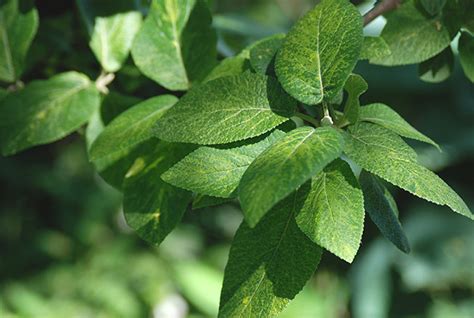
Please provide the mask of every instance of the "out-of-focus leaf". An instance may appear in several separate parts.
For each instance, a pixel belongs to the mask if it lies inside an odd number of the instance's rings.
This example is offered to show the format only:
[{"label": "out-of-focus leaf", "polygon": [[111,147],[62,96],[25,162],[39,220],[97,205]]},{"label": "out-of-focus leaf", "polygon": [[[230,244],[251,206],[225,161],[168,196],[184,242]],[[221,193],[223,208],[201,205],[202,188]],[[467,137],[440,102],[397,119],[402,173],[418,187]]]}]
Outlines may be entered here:
[{"label": "out-of-focus leaf", "polygon": [[458,45],[461,64],[465,74],[469,79],[470,81],[474,83],[474,36],[469,34],[468,32],[462,32],[459,41],[459,45]]},{"label": "out-of-focus leaf", "polygon": [[429,14],[433,16],[441,12],[447,1],[448,0],[420,0],[421,3],[423,7]]},{"label": "out-of-focus leaf", "polygon": [[438,83],[443,81],[449,78],[453,72],[454,66],[454,55],[450,46],[442,51],[442,52],[431,58],[419,64],[418,68],[418,72],[420,79],[426,82],[433,83]]},{"label": "out-of-focus leaf", "polygon": [[361,60],[370,60],[384,57],[390,55],[390,48],[382,37],[377,37],[366,36],[364,39],[361,51],[359,58]]},{"label": "out-of-focus leaf", "polygon": [[258,73],[265,74],[269,71],[269,67],[271,66],[274,61],[275,56],[277,52],[280,48],[285,37],[285,34],[277,34],[261,40],[254,44],[250,50],[250,63],[253,69]]}]

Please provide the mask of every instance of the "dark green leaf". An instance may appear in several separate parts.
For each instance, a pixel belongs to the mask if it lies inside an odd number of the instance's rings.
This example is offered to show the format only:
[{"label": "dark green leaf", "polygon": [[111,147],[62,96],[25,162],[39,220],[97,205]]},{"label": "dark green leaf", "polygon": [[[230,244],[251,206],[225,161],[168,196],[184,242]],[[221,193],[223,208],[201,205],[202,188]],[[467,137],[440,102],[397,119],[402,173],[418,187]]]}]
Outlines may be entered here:
[{"label": "dark green leaf", "polygon": [[362,236],[364,224],[364,200],[363,195],[357,180],[348,164],[340,159],[336,159],[322,171],[312,178],[311,183],[311,190],[305,201],[304,205],[296,217],[297,223],[300,229],[314,242],[328,250],[344,260],[348,262],[352,262],[359,248]]},{"label": "dark green leaf", "polygon": [[284,92],[275,79],[258,74],[246,73],[239,76],[222,77],[198,86],[191,90],[157,122],[154,131],[156,136],[161,139],[172,142],[186,142],[207,145],[228,143],[253,137],[263,134],[289,119],[294,113],[296,102]]},{"label": "dark green leaf", "polygon": [[461,64],[465,74],[469,79],[470,81],[474,83],[474,36],[472,36],[467,32],[462,32],[459,41],[459,45],[458,45]]},{"label": "dark green leaf", "polygon": [[229,198],[222,198],[210,196],[205,195],[197,194],[193,201],[192,205],[192,209],[195,210],[203,208],[216,206],[219,205],[233,201],[235,199]]},{"label": "dark green leaf", "polygon": [[107,95],[105,95],[102,101],[100,114],[104,124],[107,125],[116,117],[128,109],[142,101],[140,98],[133,96],[125,95],[114,91],[110,91]]},{"label": "dark green leaf", "polygon": [[132,55],[137,66],[144,74],[166,88],[172,90],[188,90],[193,83],[202,81],[216,63],[216,33],[211,27],[212,18],[206,3],[202,0],[153,0],[147,17],[133,44]]},{"label": "dark green leaf", "polygon": [[359,179],[364,195],[364,201],[365,209],[371,219],[376,225],[384,236],[388,239],[403,252],[408,253],[410,252],[409,242],[398,219],[398,211],[393,209],[393,199],[388,191],[382,183],[377,178],[377,177],[362,169]]},{"label": "dark green leaf", "polygon": [[241,224],[234,238],[225,272],[220,304],[219,317],[275,317],[283,310],[287,303],[299,293],[316,268],[321,258],[322,249],[306,237],[297,226],[294,218],[297,211],[301,208],[308,189],[300,189],[289,196],[274,207],[254,229],[250,228],[245,222]]},{"label": "dark green leaf", "polygon": [[142,16],[138,9],[137,2],[128,0],[102,0],[98,1],[90,0],[76,0],[80,12],[87,28],[90,38],[89,44],[93,52],[104,70],[108,72],[115,72],[119,70],[129,54],[135,36],[140,28],[142,20]]},{"label": "dark green leaf", "polygon": [[346,119],[347,119],[349,123],[354,123],[359,120],[360,104],[359,98],[368,88],[367,82],[359,75],[355,74],[351,74],[347,80],[344,87],[348,94],[348,97],[344,107],[344,115]]},{"label": "dark green leaf", "polygon": [[149,148],[146,154],[137,158],[127,173],[125,177],[123,189],[124,191],[124,211],[127,222],[138,234],[140,237],[153,244],[160,244],[164,239],[175,227],[180,221],[186,209],[192,198],[191,193],[174,187],[166,183],[160,179],[160,175],[174,164],[185,156],[190,150],[189,145],[177,144],[171,144],[159,141]]},{"label": "dark green leaf", "polygon": [[357,9],[349,1],[333,0],[322,0],[316,7],[299,20],[289,32],[276,56],[276,73],[285,90],[291,95],[302,102],[311,105],[318,104],[324,99],[329,100],[339,93],[358,60],[363,41],[362,28],[362,19]]},{"label": "dark green leaf", "polygon": [[306,126],[295,129],[266,149],[247,169],[242,178],[239,189],[239,196],[243,212],[246,220],[251,227],[255,226],[262,217],[278,202],[320,171],[329,163],[335,159],[341,154],[343,146],[343,139],[339,132],[333,128],[327,127],[314,129]]},{"label": "dark green leaf", "polygon": [[350,134],[345,132],[345,153],[360,166],[370,172],[403,189],[419,197],[431,202],[441,205],[447,205],[454,211],[474,220],[474,216],[466,205],[456,192],[451,189],[444,181],[435,174],[417,163],[417,155],[398,135],[380,126],[369,123],[359,123],[349,128]]},{"label": "dark green leaf", "polygon": [[440,53],[426,61],[420,63],[418,68],[418,72],[420,79],[426,82],[433,83],[438,83],[443,81],[449,78],[453,72],[454,66],[454,55],[450,46],[449,46]]},{"label": "dark green leaf", "polygon": [[277,52],[280,48],[285,37],[285,34],[276,34],[258,41],[250,50],[250,63],[252,67],[257,73],[266,74],[268,73],[270,67],[274,60],[275,56]]},{"label": "dark green leaf", "polygon": [[67,72],[55,76],[48,80],[33,81],[22,90],[10,94],[0,102],[0,141],[3,155],[13,154],[36,145],[50,143],[66,136],[85,124],[99,107],[100,101],[99,93],[95,87],[85,75],[74,72]]},{"label": "dark green leaf", "polygon": [[433,16],[440,13],[445,5],[447,1],[448,0],[420,0],[421,3],[423,7],[429,14]]},{"label": "dark green leaf", "polygon": [[253,144],[227,149],[219,149],[207,147],[202,147],[193,152],[183,159],[162,175],[163,180],[177,187],[198,193],[212,196],[225,198],[235,196],[235,192],[245,171],[255,158],[262,152],[276,141],[286,134],[281,131],[277,130],[263,140]]},{"label": "dark green leaf", "polygon": [[25,0],[4,0],[0,2],[0,81],[10,82],[14,82],[19,79],[23,70],[27,53],[38,28],[38,13],[31,1]]}]

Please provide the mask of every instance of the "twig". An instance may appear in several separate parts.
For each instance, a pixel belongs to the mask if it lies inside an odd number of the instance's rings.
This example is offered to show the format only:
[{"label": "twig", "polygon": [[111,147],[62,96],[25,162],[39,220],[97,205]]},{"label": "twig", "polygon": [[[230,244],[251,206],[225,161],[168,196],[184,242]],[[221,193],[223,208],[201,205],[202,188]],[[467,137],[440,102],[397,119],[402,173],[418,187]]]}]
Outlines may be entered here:
[{"label": "twig", "polygon": [[98,78],[96,80],[95,85],[96,83],[96,87],[101,93],[106,94],[110,93],[107,86],[114,80],[115,76],[115,74],[113,73],[107,73],[103,71],[102,71]]},{"label": "twig", "polygon": [[379,16],[382,15],[387,12],[395,9],[399,7],[400,5],[401,0],[382,0],[381,2],[374,7],[364,15],[364,26],[365,26]]}]

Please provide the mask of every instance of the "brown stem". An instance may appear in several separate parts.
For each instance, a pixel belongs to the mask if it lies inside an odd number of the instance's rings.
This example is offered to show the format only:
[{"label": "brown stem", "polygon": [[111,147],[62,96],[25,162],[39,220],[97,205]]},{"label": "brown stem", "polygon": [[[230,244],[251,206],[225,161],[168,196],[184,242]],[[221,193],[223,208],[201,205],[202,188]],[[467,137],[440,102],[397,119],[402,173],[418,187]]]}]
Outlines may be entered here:
[{"label": "brown stem", "polygon": [[381,2],[374,7],[364,15],[364,26],[365,26],[379,16],[382,15],[387,12],[395,9],[399,7],[401,0],[382,0]]}]

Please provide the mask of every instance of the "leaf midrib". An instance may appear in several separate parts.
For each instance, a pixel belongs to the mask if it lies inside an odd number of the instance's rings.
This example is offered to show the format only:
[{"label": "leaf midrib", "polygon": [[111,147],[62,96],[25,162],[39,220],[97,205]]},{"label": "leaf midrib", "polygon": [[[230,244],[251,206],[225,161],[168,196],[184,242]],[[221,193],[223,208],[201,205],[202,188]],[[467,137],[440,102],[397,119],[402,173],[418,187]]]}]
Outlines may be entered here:
[{"label": "leaf midrib", "polygon": [[0,10],[0,28],[2,35],[2,41],[4,45],[4,50],[6,58],[7,66],[8,69],[10,74],[13,75],[13,79],[14,81],[16,76],[13,64],[13,59],[11,51],[10,44],[7,31],[6,32],[6,27],[4,22],[5,20],[4,16],[4,12]]}]

